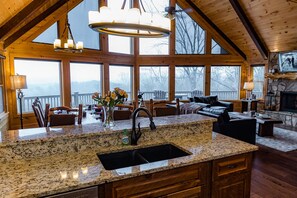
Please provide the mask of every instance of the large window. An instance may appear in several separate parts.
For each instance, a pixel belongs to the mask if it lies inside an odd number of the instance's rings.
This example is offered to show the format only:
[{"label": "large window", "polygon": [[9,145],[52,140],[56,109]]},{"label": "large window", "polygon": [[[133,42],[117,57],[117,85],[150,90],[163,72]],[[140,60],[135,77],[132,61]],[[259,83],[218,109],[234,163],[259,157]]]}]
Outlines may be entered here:
[{"label": "large window", "polygon": [[252,92],[254,94],[256,94],[256,98],[263,98],[264,81],[265,78],[264,77],[265,67],[263,66],[254,66],[252,67],[253,71],[253,76],[254,88]]},{"label": "large window", "polygon": [[78,63],[70,63],[71,85],[71,105],[74,106],[78,106],[78,104],[88,105],[89,104],[93,104],[94,102],[92,99],[92,95],[94,92],[98,92],[102,94],[101,68],[100,64]]},{"label": "large window", "polygon": [[152,67],[148,66],[141,66],[140,69],[140,92],[144,92],[143,98],[146,100],[149,99],[167,99],[168,97],[168,73],[169,71],[167,66],[156,66]]},{"label": "large window", "polygon": [[195,67],[191,66],[177,66],[175,70],[175,98],[183,99],[187,99],[188,97],[192,97],[202,95],[204,95],[204,67],[200,67],[196,66]]},{"label": "large window", "polygon": [[69,21],[70,25],[75,41],[75,42],[82,41],[83,41],[85,49],[86,48],[95,49],[99,49],[99,34],[88,27],[88,11],[93,10],[98,10],[99,5],[97,0],[85,0],[81,2],[81,3],[68,13]]},{"label": "large window", "polygon": [[239,99],[240,70],[240,66],[212,66],[211,69],[211,95],[217,95],[219,99],[223,100],[224,99]]},{"label": "large window", "polygon": [[[123,53],[126,54],[133,54],[132,51],[133,50],[132,45],[132,38],[119,36],[108,35],[108,40],[109,52]],[[122,7],[123,1],[124,0],[108,0],[108,7],[112,9],[119,9]],[[125,8],[125,10],[131,8],[131,1],[126,1]]]},{"label": "large window", "polygon": [[35,98],[35,97],[39,97],[44,107],[46,103],[49,103],[51,107],[61,106],[61,97],[60,92],[61,94],[60,77],[60,62],[56,61],[34,60],[18,59],[14,59],[15,72],[16,74],[25,75],[27,80],[27,89],[22,90],[24,94],[23,103],[23,112],[32,112],[32,108],[31,106]]},{"label": "large window", "polygon": [[[175,19],[176,23],[176,36],[175,40],[176,44],[176,54],[204,54],[205,52],[205,32],[189,15],[185,12],[177,12],[176,15]],[[176,7],[177,10],[181,10],[181,9],[177,4]]]},{"label": "large window", "polygon": [[[164,37],[160,38],[140,38],[139,41],[139,53],[142,55],[168,55],[169,53],[169,37]],[[160,14],[164,12],[164,8],[169,6],[169,0],[151,0],[149,1],[142,1],[144,7],[147,12],[157,13],[161,13]]]},{"label": "large window", "polygon": [[37,42],[44,43],[53,44],[53,41],[58,38],[58,33],[57,22],[56,22],[37,37],[33,40],[33,42]]},{"label": "large window", "polygon": [[133,79],[132,77],[133,71],[133,67],[129,66],[122,66],[110,65],[109,69],[110,79],[110,90],[112,90],[116,87],[118,87],[125,90],[128,94],[128,100],[132,100],[132,83]]},{"label": "large window", "polygon": [[213,39],[211,41],[211,54],[228,54],[230,53],[223,48]]}]

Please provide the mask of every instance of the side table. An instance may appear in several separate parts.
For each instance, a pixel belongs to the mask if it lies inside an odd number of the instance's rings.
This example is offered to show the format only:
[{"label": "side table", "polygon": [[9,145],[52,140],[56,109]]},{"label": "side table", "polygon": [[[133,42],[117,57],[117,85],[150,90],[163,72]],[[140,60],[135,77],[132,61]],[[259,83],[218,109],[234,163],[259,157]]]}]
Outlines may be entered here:
[{"label": "side table", "polygon": [[241,112],[248,111],[246,112],[250,111],[254,111],[257,112],[257,106],[258,100],[252,100],[242,99],[241,101],[242,105]]}]

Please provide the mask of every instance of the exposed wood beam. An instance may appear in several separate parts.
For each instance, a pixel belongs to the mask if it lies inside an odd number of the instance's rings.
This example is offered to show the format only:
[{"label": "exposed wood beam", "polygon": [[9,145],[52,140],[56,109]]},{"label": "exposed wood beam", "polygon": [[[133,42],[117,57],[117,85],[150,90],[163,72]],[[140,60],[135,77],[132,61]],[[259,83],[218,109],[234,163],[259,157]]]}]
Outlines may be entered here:
[{"label": "exposed wood beam", "polygon": [[188,0],[185,1],[201,16],[214,30],[216,30],[219,35],[228,42],[228,44],[234,48],[238,54],[239,54],[246,60],[247,58],[243,51],[241,51],[227,36],[212,22],[193,2],[194,1]]},{"label": "exposed wood beam", "polygon": [[28,14],[29,15],[33,13],[37,10],[44,5],[44,1],[37,0],[33,0],[32,2],[19,12],[2,26],[0,28],[0,39],[1,39],[17,26],[28,18]]},{"label": "exposed wood beam", "polygon": [[247,17],[238,1],[239,0],[229,0],[233,8],[237,14],[239,18],[245,27],[250,36],[261,54],[264,59],[267,60],[268,55],[268,51],[266,46],[265,45],[261,40],[259,36],[255,30],[251,23]]},{"label": "exposed wood beam", "polygon": [[6,48],[20,37],[36,25],[47,17],[54,12],[60,7],[64,5],[64,4],[68,2],[68,0],[59,0],[47,9],[37,16],[23,27],[17,31],[9,37],[4,41],[4,48]]}]

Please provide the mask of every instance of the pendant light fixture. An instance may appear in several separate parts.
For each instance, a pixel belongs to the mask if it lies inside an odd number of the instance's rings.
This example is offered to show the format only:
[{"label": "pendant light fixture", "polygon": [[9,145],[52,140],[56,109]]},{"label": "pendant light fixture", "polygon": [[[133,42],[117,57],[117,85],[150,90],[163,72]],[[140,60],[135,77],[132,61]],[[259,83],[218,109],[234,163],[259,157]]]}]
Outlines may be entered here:
[{"label": "pendant light fixture", "polygon": [[[65,27],[61,36],[60,39],[55,39],[54,44],[54,50],[57,51],[68,52],[77,53],[81,53],[83,49],[83,42],[81,41],[75,43],[74,37],[73,37],[69,22],[68,21],[68,14],[67,14],[66,17]],[[68,3],[67,4],[67,13],[68,13]],[[65,34],[67,34],[67,37],[65,37]]]},{"label": "pendant light fixture", "polygon": [[115,35],[120,36],[134,37],[155,38],[169,36],[170,32],[171,24],[170,20],[159,13],[150,13],[146,12],[143,5],[142,0],[139,0],[139,4],[142,9],[137,8],[133,8],[126,10],[125,9],[126,0],[124,0],[121,9],[116,10],[105,6],[100,7],[100,11],[89,11],[89,27],[95,31],[103,33]]}]

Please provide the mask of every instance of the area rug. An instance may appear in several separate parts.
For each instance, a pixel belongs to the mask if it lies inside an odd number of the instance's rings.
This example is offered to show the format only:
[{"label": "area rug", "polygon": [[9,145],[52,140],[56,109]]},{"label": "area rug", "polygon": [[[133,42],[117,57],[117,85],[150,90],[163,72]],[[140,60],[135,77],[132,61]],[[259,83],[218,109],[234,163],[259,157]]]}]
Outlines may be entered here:
[{"label": "area rug", "polygon": [[296,131],[292,131],[280,128],[274,127],[274,131],[273,134],[275,135],[271,136],[261,137],[257,135],[256,138],[256,143],[262,145],[281,151],[286,152],[292,151],[297,149],[297,133]]}]

